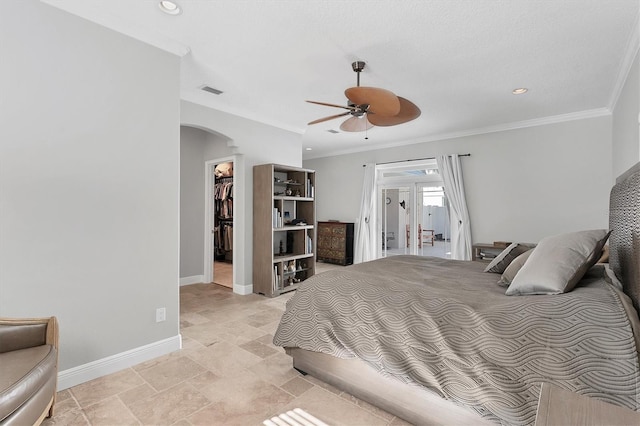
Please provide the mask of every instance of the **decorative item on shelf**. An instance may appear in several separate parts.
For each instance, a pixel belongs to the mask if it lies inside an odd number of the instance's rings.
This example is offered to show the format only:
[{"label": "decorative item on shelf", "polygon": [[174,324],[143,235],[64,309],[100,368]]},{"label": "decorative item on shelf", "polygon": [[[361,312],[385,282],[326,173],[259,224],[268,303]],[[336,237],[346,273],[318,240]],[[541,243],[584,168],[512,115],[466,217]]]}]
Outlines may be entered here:
[{"label": "decorative item on shelf", "polygon": [[296,197],[300,197],[301,195],[301,194],[300,190],[296,190],[295,195]]},{"label": "decorative item on shelf", "polygon": [[293,191],[289,188],[287,188],[285,192],[285,193],[287,196],[291,196],[293,193]]},{"label": "decorative item on shelf", "polygon": [[284,247],[284,242],[281,240],[279,243],[279,253],[280,255],[284,255],[285,254]]},{"label": "decorative item on shelf", "polygon": [[295,272],[296,270],[295,260],[291,260],[288,265],[288,271],[291,272]]}]

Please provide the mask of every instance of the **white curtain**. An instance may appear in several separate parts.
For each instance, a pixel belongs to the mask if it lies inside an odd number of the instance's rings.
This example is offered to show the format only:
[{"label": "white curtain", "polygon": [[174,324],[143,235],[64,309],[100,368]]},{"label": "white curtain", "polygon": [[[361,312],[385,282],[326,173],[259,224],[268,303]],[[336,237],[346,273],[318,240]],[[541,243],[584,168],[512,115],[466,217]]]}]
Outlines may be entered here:
[{"label": "white curtain", "polygon": [[443,179],[445,194],[449,202],[450,211],[451,233],[451,258],[459,260],[471,260],[471,232],[469,216],[466,202],[460,158],[457,154],[452,156],[440,156],[436,158],[439,171]]},{"label": "white curtain", "polygon": [[362,194],[359,221],[355,236],[354,259],[354,263],[360,263],[375,259],[377,251],[376,216],[376,165],[370,163],[365,165],[365,169]]}]

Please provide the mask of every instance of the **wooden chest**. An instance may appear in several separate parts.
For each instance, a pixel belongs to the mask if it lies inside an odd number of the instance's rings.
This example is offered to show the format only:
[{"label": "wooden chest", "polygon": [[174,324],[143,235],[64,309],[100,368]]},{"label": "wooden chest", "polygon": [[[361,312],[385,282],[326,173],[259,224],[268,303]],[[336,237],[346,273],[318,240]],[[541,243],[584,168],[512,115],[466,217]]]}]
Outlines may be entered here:
[{"label": "wooden chest", "polygon": [[353,250],[354,228],[354,223],[336,222],[318,222],[317,259],[324,262],[345,265],[349,265],[353,264]]}]

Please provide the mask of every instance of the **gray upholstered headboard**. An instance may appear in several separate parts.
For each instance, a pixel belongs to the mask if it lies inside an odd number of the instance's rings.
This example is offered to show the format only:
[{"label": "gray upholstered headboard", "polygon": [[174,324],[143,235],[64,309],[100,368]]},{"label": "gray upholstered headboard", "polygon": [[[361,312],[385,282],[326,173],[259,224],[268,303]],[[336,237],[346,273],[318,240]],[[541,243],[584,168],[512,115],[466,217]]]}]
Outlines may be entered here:
[{"label": "gray upholstered headboard", "polygon": [[610,266],[622,283],[626,294],[631,298],[637,311],[640,312],[640,163],[638,163],[618,178],[610,194],[609,226],[612,231],[609,239],[610,253]]}]

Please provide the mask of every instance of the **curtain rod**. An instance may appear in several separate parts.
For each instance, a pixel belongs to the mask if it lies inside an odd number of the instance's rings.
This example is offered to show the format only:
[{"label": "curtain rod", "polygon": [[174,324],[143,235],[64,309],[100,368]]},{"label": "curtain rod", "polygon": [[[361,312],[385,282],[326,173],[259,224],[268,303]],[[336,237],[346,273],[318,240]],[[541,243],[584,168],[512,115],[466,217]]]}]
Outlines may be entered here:
[{"label": "curtain rod", "polygon": [[[378,163],[375,163],[375,165],[379,165],[396,163],[407,162],[417,161],[426,160],[432,160],[437,158],[435,157],[427,157],[425,158],[410,159],[404,160],[394,161]],[[471,156],[471,155],[472,154],[469,153],[465,154],[459,154],[460,157],[464,157]],[[366,167],[366,164],[363,164],[363,167]]]}]

